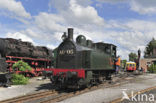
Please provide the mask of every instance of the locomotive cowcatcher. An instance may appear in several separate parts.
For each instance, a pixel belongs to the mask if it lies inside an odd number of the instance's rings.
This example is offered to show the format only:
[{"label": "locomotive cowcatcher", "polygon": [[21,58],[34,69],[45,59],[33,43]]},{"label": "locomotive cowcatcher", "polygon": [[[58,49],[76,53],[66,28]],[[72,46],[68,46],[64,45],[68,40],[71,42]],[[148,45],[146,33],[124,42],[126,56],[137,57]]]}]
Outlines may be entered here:
[{"label": "locomotive cowcatcher", "polygon": [[73,28],[68,28],[68,35],[67,37],[65,32],[63,36],[62,35],[63,42],[55,49],[54,53],[56,62],[55,67],[56,68],[50,69],[46,69],[46,71],[44,71],[44,74],[49,75],[52,83],[53,85],[65,88],[65,87],[70,88],[77,88],[87,86],[87,87],[96,84],[100,83],[106,80],[110,80],[111,78],[111,74],[116,71],[115,70],[114,60],[116,57],[116,46],[112,44],[104,43],[102,42],[94,43],[90,40],[86,40],[85,36],[81,35],[79,35],[76,39],[76,43],[73,39]]}]

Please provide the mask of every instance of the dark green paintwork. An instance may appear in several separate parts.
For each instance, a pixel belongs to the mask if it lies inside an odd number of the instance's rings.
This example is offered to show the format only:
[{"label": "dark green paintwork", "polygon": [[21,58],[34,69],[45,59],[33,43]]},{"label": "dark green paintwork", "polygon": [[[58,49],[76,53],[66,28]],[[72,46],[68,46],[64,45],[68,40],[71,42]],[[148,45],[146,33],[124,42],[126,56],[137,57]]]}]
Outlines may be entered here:
[{"label": "dark green paintwork", "polygon": [[107,54],[101,51],[97,50],[91,50],[89,51],[84,51],[85,53],[84,52],[85,55],[83,57],[83,67],[84,69],[88,69],[89,67],[89,70],[110,70],[114,69],[114,65],[110,65],[110,60],[114,61],[113,60],[112,57],[111,57]]},{"label": "dark green paintwork", "polygon": [[53,51],[53,61],[54,67],[56,67],[56,63],[57,53],[57,49],[56,47]]},{"label": "dark green paintwork", "polygon": [[113,66],[111,66],[109,60],[110,62],[110,56],[103,52],[99,51],[92,51],[90,56],[91,60],[90,58],[91,62],[90,60],[91,64],[91,68],[93,69],[100,70],[110,69],[113,69]]}]

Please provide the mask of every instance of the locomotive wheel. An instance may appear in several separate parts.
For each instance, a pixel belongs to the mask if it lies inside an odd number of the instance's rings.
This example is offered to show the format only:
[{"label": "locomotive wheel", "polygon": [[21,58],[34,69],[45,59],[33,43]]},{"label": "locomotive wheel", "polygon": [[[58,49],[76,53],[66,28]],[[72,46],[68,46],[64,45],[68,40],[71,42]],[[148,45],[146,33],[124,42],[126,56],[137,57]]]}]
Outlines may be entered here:
[{"label": "locomotive wheel", "polygon": [[91,86],[91,83],[87,83],[86,87],[89,88],[91,88],[92,84]]},{"label": "locomotive wheel", "polygon": [[63,90],[67,89],[67,86],[60,84],[55,88],[59,90]]},{"label": "locomotive wheel", "polygon": [[87,89],[88,88],[91,88],[93,85],[92,80],[90,80],[90,82],[86,84]]}]

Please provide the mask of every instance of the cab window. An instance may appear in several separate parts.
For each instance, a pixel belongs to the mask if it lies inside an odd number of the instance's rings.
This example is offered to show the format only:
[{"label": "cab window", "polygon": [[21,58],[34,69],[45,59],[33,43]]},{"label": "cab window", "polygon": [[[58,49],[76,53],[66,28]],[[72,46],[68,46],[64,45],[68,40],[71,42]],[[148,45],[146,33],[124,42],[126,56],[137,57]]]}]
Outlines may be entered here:
[{"label": "cab window", "polygon": [[130,64],[125,65],[128,67],[129,65]]},{"label": "cab window", "polygon": [[128,66],[132,67],[132,64],[131,64]]}]

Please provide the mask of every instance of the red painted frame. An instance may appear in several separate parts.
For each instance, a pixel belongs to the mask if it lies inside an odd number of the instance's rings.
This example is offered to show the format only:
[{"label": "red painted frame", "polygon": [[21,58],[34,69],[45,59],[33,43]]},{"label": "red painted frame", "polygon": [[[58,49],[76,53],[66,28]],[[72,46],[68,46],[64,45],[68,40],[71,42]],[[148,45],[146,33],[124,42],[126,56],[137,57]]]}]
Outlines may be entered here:
[{"label": "red painted frame", "polygon": [[54,68],[48,68],[50,69],[45,69],[45,71],[52,71],[54,73],[52,75],[54,76],[58,74],[60,72],[67,73],[68,71],[73,72],[77,72],[79,78],[85,78],[85,70],[83,69],[68,69]]},{"label": "red painted frame", "polygon": [[[33,69],[30,71],[23,71],[25,72],[17,70],[16,71],[15,73],[20,74],[20,73],[33,74],[35,76],[37,76],[42,75],[42,71],[46,69],[47,68],[40,67],[35,67],[38,66],[40,65],[35,65],[35,64],[32,66],[36,66],[31,68]],[[6,56],[6,58],[14,59],[25,60],[29,60],[29,62],[36,62],[40,61],[50,63],[51,61],[47,59],[43,59],[41,58],[39,59],[26,57],[22,57],[10,56]],[[13,60],[15,61],[11,60],[9,60],[9,59],[5,61],[8,63],[9,63],[8,71],[12,72],[13,70],[12,69],[12,65],[18,61]]]}]

